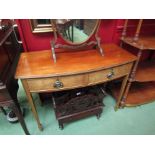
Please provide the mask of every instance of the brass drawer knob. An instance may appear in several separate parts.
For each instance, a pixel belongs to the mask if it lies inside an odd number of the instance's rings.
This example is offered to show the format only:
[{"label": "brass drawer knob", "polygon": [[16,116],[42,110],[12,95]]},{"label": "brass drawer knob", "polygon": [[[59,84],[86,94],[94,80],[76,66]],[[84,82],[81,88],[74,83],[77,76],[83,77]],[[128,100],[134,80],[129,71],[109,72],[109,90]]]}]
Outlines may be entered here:
[{"label": "brass drawer knob", "polygon": [[110,79],[115,75],[113,69],[111,69],[110,73],[107,74],[107,78]]},{"label": "brass drawer knob", "polygon": [[62,88],[63,87],[63,83],[60,81],[58,80],[57,79],[53,85],[54,88]]}]

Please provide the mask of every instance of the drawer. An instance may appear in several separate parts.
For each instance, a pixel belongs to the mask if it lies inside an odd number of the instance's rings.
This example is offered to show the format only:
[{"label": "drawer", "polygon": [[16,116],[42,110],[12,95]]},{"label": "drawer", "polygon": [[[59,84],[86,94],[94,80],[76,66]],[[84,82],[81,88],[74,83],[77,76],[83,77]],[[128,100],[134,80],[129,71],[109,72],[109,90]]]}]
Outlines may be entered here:
[{"label": "drawer", "polygon": [[60,90],[73,88],[85,86],[88,84],[88,75],[86,74],[83,74],[79,75],[74,75],[58,77],[44,78],[32,79],[28,79],[27,81],[30,91],[30,92],[34,92],[49,91],[56,91]]},{"label": "drawer", "polygon": [[120,77],[124,76],[130,73],[132,65],[132,63],[128,63],[130,64],[127,64],[115,67],[108,69],[103,70],[90,73],[89,74],[89,78],[88,76],[89,82],[88,86],[89,85],[90,85],[94,84],[108,81],[119,78]]},{"label": "drawer", "polygon": [[56,91],[69,89],[81,87],[85,87],[86,86],[104,82],[112,80],[126,75],[129,74],[132,66],[132,63],[128,64],[127,64],[115,67],[109,69],[105,69],[100,71],[96,71],[89,73],[80,74],[76,75],[72,75],[56,77],[43,78],[29,79],[27,81],[29,88],[30,92],[35,92],[52,91]]}]

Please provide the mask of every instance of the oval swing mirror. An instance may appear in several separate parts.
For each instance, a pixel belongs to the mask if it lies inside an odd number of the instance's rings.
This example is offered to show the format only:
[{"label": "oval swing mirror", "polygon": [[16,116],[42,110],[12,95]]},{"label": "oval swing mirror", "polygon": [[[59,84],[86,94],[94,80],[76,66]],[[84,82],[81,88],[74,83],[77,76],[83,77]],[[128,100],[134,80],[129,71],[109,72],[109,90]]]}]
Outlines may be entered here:
[{"label": "oval swing mirror", "polygon": [[[98,47],[98,48],[102,56],[103,54],[103,52],[100,46],[100,39],[97,34],[98,33],[98,29],[100,24],[100,20],[96,19],[54,19],[56,20],[51,20],[51,22],[54,32],[54,38],[51,42],[52,51],[54,62],[56,62],[56,57],[54,49],[57,48],[65,48],[75,50],[82,49],[86,49],[90,46],[94,47]],[[64,40],[64,44],[56,44],[57,36],[59,36]],[[95,39],[90,39],[93,37]]]},{"label": "oval swing mirror", "polygon": [[96,19],[58,19],[54,22],[56,22],[56,27],[58,32],[64,40],[70,44],[80,44],[86,42],[94,33],[94,32],[96,29],[99,21]]}]

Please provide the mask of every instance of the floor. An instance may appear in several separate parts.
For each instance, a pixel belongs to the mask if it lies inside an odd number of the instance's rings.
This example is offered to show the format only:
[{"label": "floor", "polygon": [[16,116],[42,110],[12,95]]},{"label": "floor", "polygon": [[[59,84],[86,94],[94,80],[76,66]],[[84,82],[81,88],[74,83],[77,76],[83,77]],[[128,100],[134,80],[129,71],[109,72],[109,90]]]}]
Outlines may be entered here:
[{"label": "floor", "polygon": [[[42,122],[44,128],[43,132],[38,130],[37,125],[28,105],[23,88],[19,81],[20,88],[18,92],[18,98],[22,107],[26,109],[25,121],[29,130],[32,135],[151,135],[155,134],[155,102],[132,108],[128,108],[120,109],[116,112],[114,110],[115,100],[109,95],[105,97],[103,101],[105,105],[101,118],[99,120],[94,116],[83,119],[66,124],[65,125],[63,130],[59,129],[57,120],[56,120],[54,112],[51,103],[45,103],[41,108],[40,101],[37,94],[32,94],[35,101],[41,122]],[[24,133],[19,123],[12,124],[8,122],[2,112],[0,112],[0,135],[23,135]]]}]

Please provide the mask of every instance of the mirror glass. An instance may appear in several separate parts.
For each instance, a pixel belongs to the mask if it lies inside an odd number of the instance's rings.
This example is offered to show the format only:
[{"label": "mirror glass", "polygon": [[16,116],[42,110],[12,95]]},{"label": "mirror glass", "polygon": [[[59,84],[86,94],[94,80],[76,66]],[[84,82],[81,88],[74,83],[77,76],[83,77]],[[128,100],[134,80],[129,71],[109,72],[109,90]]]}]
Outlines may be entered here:
[{"label": "mirror glass", "polygon": [[98,20],[96,19],[59,19],[55,20],[56,27],[58,32],[62,37],[62,38],[68,42],[73,44],[77,44],[82,43],[88,40],[94,32],[97,26],[98,22]]}]

